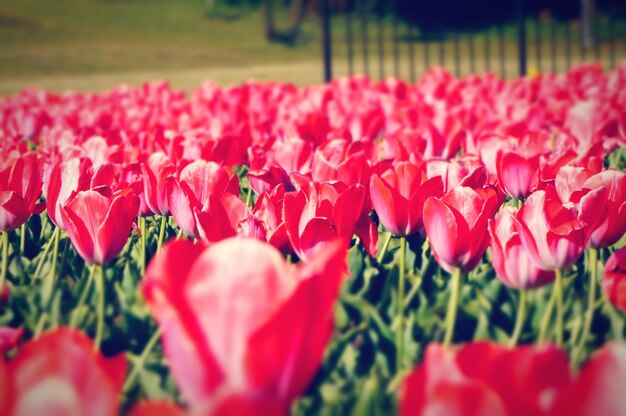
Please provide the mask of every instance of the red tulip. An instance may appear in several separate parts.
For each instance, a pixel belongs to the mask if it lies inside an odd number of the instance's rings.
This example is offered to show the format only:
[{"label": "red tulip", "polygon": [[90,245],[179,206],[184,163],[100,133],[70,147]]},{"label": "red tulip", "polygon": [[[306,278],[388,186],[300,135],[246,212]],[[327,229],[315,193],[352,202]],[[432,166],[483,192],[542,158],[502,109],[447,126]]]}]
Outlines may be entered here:
[{"label": "red tulip", "polygon": [[44,192],[46,200],[46,206],[49,218],[56,226],[62,229],[67,229],[63,223],[61,212],[62,207],[71,196],[75,193],[89,189],[92,177],[91,170],[91,161],[86,158],[72,158],[66,161],[54,163],[49,169],[47,177],[44,181]]},{"label": "red tulip", "polygon": [[24,328],[0,327],[0,355],[1,355],[11,350],[17,346],[24,333]]},{"label": "red tulip", "polygon": [[475,190],[468,187],[459,186],[453,189],[446,195],[440,198],[432,197],[425,202],[423,216],[424,226],[435,258],[444,269],[451,273],[458,267],[464,272],[472,270],[480,261],[486,249],[489,245],[489,235],[487,231],[487,221],[494,216],[499,206],[498,197],[495,190],[491,188],[479,189]]},{"label": "red tulip", "polygon": [[182,416],[185,414],[182,409],[172,402],[151,400],[144,400],[136,404],[132,409],[129,416]]},{"label": "red tulip", "polygon": [[144,297],[164,332],[162,338],[164,350],[177,384],[191,409],[219,407],[230,401],[235,410],[243,403],[265,404],[276,410],[273,414],[287,414],[292,400],[305,391],[320,365],[323,352],[332,334],[333,328],[332,308],[345,270],[345,248],[339,242],[321,247],[311,263],[306,263],[297,268],[285,262],[278,251],[270,245],[253,239],[236,238],[221,241],[208,247],[181,240],[166,245],[150,264],[143,282]]},{"label": "red tulip", "polygon": [[388,169],[381,174],[373,174],[370,181],[370,189],[373,207],[384,227],[393,234],[399,236],[406,236],[414,233],[422,228],[422,210],[425,200],[432,196],[440,196],[444,193],[442,180],[439,176],[428,179],[422,167],[409,162],[399,162],[392,168]]},{"label": "red tulip", "polygon": [[540,163],[541,154],[536,154],[528,156],[524,155],[518,150],[499,152],[496,157],[497,174],[499,186],[506,194],[517,199],[525,199],[531,192],[535,190],[539,183]]},{"label": "red tulip", "polygon": [[[606,170],[595,175],[586,180],[582,187],[592,190],[602,188],[607,189],[606,214],[606,218],[602,221],[598,221],[590,236],[588,246],[594,248],[608,247],[618,242],[622,237],[626,231],[626,172],[611,170]],[[602,217],[596,213],[597,217]]]},{"label": "red tulip", "polygon": [[42,175],[40,163],[35,153],[29,153],[20,157],[16,153],[9,155],[9,158],[0,164],[0,230],[5,232],[14,230],[24,224],[36,209],[37,201],[41,193],[42,185]]},{"label": "red tulip", "polygon": [[197,237],[206,242],[214,242],[237,235],[241,223],[251,216],[250,210],[242,200],[238,196],[226,193],[220,197],[214,195],[208,199],[202,209],[194,209],[195,223],[197,231]]},{"label": "red tulip", "polygon": [[292,251],[283,217],[284,196],[285,196],[284,186],[280,184],[273,189],[263,192],[256,201],[253,211],[253,220],[247,220],[248,226],[243,225],[239,234],[245,236],[252,237],[266,241],[284,253],[292,252]]},{"label": "red tulip", "polygon": [[468,344],[457,351],[447,350],[440,345],[432,344],[427,347],[424,362],[410,375],[405,379],[400,398],[400,415],[433,414],[486,415],[548,415],[559,392],[565,389],[571,379],[566,352],[548,346],[536,347],[523,346],[512,350],[496,344],[484,342]]},{"label": "red tulip", "polygon": [[581,198],[579,207],[571,205],[566,206],[561,203],[553,187],[549,186],[546,190],[537,191],[530,195],[514,219],[520,238],[536,265],[542,269],[547,270],[565,269],[575,263],[585,248],[590,230],[587,226],[587,218],[593,217],[594,213],[602,212],[602,206],[606,196],[601,190],[591,192]]},{"label": "red tulip", "polygon": [[471,156],[465,156],[454,160],[436,159],[432,159],[426,162],[427,178],[441,177],[444,185],[443,188],[444,194],[458,186],[466,186],[476,189],[484,186],[487,181],[487,173],[485,167],[479,159]]},{"label": "red tulip", "polygon": [[[307,259],[318,244],[322,244],[339,238],[348,245],[356,229],[357,222],[362,215],[362,209],[365,198],[365,188],[359,184],[353,185],[348,187],[341,182],[329,183],[318,183],[310,182],[298,191],[285,194],[284,201],[284,221],[287,233],[293,249],[300,258]],[[377,239],[372,246],[370,239],[371,234],[367,233],[359,235],[366,249],[375,250]],[[372,237],[377,238],[377,233]]]},{"label": "red tulip", "polygon": [[117,415],[119,411],[119,401],[126,372],[126,358],[121,354],[113,358],[106,358],[97,351],[88,337],[73,329],[62,328],[44,334],[38,338],[25,344],[14,359],[7,364],[7,378],[3,378],[6,385],[7,399],[1,408],[9,415]]},{"label": "red tulip", "polygon": [[514,219],[518,212],[517,208],[505,207],[497,215],[495,219],[489,219],[488,227],[491,238],[491,250],[494,270],[502,282],[507,286],[518,289],[534,288],[548,284],[554,279],[554,272],[542,270],[534,264],[530,255],[524,246],[516,229]]},{"label": "red tulip", "polygon": [[595,353],[584,366],[574,381],[567,389],[560,394],[552,412],[555,415],[589,416],[596,415],[626,415],[626,402],[624,398],[624,385],[626,385],[626,344],[608,343]]},{"label": "red tulip", "polygon": [[121,176],[124,181],[137,192],[137,194],[140,199],[140,216],[161,215],[169,215],[168,199],[174,182],[168,179],[173,177],[176,169],[172,162],[164,154],[159,152],[151,155],[146,163],[134,163],[126,166],[122,171]]},{"label": "red tulip", "polygon": [[626,311],[626,247],[623,247],[616,251],[607,261],[605,265],[605,272],[602,283],[606,296],[616,308]]},{"label": "red tulip", "polygon": [[209,205],[220,205],[223,194],[239,195],[239,181],[237,176],[233,174],[232,169],[222,167],[215,163],[198,160],[186,166],[181,172],[179,180],[170,179],[172,186],[168,201],[170,211],[179,227],[190,237],[200,237],[196,216],[197,211],[209,211]]},{"label": "red tulip", "polygon": [[116,257],[124,246],[131,231],[132,225],[138,214],[139,206],[139,200],[132,190],[128,188],[112,192],[109,188],[103,187],[96,190],[89,190],[79,192],[61,208],[61,216],[69,237],[79,254],[88,262],[102,265],[108,263]]}]

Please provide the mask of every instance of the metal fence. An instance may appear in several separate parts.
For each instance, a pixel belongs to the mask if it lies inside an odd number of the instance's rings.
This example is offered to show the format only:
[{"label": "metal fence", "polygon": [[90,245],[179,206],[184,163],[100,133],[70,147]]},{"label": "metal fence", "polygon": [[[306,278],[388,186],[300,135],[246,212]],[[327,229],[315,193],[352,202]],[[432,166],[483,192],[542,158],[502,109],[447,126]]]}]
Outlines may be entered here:
[{"label": "metal fence", "polygon": [[[424,9],[427,0],[413,0],[409,8],[400,9],[398,0],[391,2],[380,0],[345,0],[333,3],[329,0],[321,0],[324,77],[327,82],[335,76],[360,74],[381,79],[387,76],[395,76],[415,81],[418,75],[435,66],[446,68],[458,76],[471,73],[491,71],[504,78],[535,73],[563,71],[576,63],[588,61],[601,61],[605,68],[614,68],[620,59],[626,56],[626,19],[615,16],[611,8],[598,8],[589,13],[563,18],[555,17],[551,4],[559,0],[549,0],[543,4],[531,4],[526,0],[498,3],[504,6],[496,22],[487,22],[480,27],[469,28],[463,24],[463,10],[455,10],[453,22],[444,29],[430,31],[422,18],[421,24],[415,19]],[[489,0],[478,0],[470,4],[474,7],[486,11],[495,4]],[[586,2],[571,0],[571,4],[580,6]],[[584,23],[585,17],[590,19],[588,24]]]}]

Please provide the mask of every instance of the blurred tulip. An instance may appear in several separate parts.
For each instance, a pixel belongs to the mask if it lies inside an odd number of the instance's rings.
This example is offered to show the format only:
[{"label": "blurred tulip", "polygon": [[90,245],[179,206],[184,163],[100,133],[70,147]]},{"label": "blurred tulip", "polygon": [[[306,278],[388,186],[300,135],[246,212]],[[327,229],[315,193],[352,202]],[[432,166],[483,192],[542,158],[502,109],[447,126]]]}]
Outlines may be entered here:
[{"label": "blurred tulip", "polygon": [[24,155],[10,154],[7,160],[0,162],[0,232],[6,232],[14,230],[26,222],[34,211],[42,211],[36,206],[42,187],[42,176],[41,165],[36,154],[30,152]]},{"label": "blurred tulip", "polygon": [[545,190],[536,191],[529,196],[514,219],[516,229],[524,246],[537,266],[544,270],[555,270],[568,268],[575,263],[585,248],[590,231],[587,220],[603,210],[603,205],[606,199],[606,193],[593,191],[582,197],[578,207],[570,205],[564,206],[559,199],[554,188],[550,186]]},{"label": "blurred tulip", "polygon": [[547,346],[534,347],[524,346],[511,349],[493,343],[483,342],[476,342],[465,345],[456,351],[445,348],[437,344],[430,344],[427,348],[423,363],[405,379],[400,395],[400,415],[414,415],[421,414],[444,415],[450,414],[465,415],[548,415],[559,392],[566,388],[571,378],[566,352]]},{"label": "blurred tulip", "polygon": [[605,272],[602,283],[606,296],[616,308],[626,311],[626,247],[623,247],[616,251],[607,261],[605,265]]},{"label": "blurred tulip", "polygon": [[294,398],[303,393],[313,378],[321,362],[323,352],[332,334],[333,328],[332,308],[345,272],[345,247],[337,242],[321,247],[310,262],[296,268],[284,261],[277,250],[270,245],[253,239],[226,239],[208,247],[183,240],[178,240],[166,245],[150,264],[143,282],[143,292],[147,302],[164,332],[162,338],[164,350],[177,384],[191,409],[213,409],[226,405],[225,400],[237,409],[246,404],[268,404],[275,414],[287,414]]},{"label": "blurred tulip", "polygon": [[91,341],[87,336],[73,329],[61,328],[42,335],[24,345],[13,360],[7,364],[7,377],[5,381],[8,394],[3,410],[9,415],[99,415],[119,415],[120,398],[126,370],[126,360],[123,354],[110,358],[106,358],[95,350]]},{"label": "blurred tulip", "polygon": [[583,185],[583,188],[587,188],[593,190],[602,188],[607,190],[607,197],[606,206],[607,212],[606,218],[602,221],[598,221],[589,238],[588,246],[594,248],[601,248],[610,246],[618,242],[626,232],[626,172],[613,170],[606,170],[590,177]]},{"label": "blurred tulip", "polygon": [[461,158],[451,160],[437,159],[432,159],[426,162],[427,178],[441,177],[443,182],[443,189],[444,195],[457,186],[466,186],[476,189],[484,186],[487,181],[487,173],[485,167],[479,159],[470,156],[466,156]]},{"label": "blurred tulip", "polygon": [[397,236],[408,236],[418,231],[423,227],[422,216],[422,210],[425,202],[430,196],[438,197],[443,194],[443,185],[441,176],[437,176],[430,179],[426,179],[426,173],[422,167],[410,162],[401,162],[379,174],[372,175],[370,182],[370,189],[373,207],[385,229]]},{"label": "blurred tulip", "polygon": [[128,416],[182,416],[186,414],[182,409],[172,402],[151,400],[142,400],[134,406]]},{"label": "blurred tulip", "polygon": [[79,192],[61,208],[61,215],[63,223],[67,228],[68,235],[74,246],[83,259],[90,263],[102,265],[108,263],[116,257],[125,245],[131,230],[132,225],[138,214],[139,206],[139,200],[132,190],[128,188],[119,190],[114,193],[108,188],[100,188],[96,190],[88,190]]},{"label": "blurred tulip", "polygon": [[516,208],[506,206],[496,215],[495,219],[489,219],[488,228],[491,239],[491,251],[494,270],[499,278],[506,286],[518,289],[523,289],[539,287],[550,283],[555,277],[553,272],[540,269],[532,260],[531,256],[523,245],[515,226],[514,219],[518,212]]},{"label": "blurred tulip", "polygon": [[596,415],[610,415],[621,416],[626,415],[626,404],[623,387],[626,383],[626,345],[613,342],[605,345],[590,358],[583,366],[573,383],[560,393],[551,413],[555,415],[589,416]]},{"label": "blurred tulip", "polygon": [[0,327],[0,355],[5,353],[11,350],[17,346],[24,333],[24,328]]},{"label": "blurred tulip", "polygon": [[47,176],[44,181],[44,192],[46,200],[46,206],[49,218],[56,226],[62,229],[66,229],[62,218],[61,211],[62,207],[71,196],[75,193],[89,189],[92,177],[91,168],[92,165],[90,160],[86,158],[72,158],[66,161],[55,163],[49,167],[49,171]]},{"label": "blurred tulip", "polygon": [[499,206],[498,196],[493,188],[475,189],[460,186],[453,189],[446,195],[440,198],[432,197],[425,201],[423,217],[425,230],[429,240],[431,249],[438,263],[447,271],[451,273],[458,267],[463,273],[472,270],[480,261],[490,242],[487,227],[488,220],[494,216]]}]

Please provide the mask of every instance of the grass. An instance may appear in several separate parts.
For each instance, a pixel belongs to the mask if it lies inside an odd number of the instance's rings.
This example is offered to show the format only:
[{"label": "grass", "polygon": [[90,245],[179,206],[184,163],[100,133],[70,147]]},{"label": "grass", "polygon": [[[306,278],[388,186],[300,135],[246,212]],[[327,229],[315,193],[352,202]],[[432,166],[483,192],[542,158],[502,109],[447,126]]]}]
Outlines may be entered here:
[{"label": "grass", "polygon": [[[226,85],[240,83],[251,78],[262,80],[278,79],[303,84],[322,83],[322,70],[319,21],[314,15],[305,21],[298,43],[292,47],[267,42],[264,37],[263,17],[261,8],[224,8],[210,9],[205,0],[3,0],[0,10],[0,95],[7,95],[27,86],[39,86],[54,90],[106,90],[121,82],[138,84],[151,79],[168,79],[175,87],[189,90],[209,78]],[[408,79],[422,74],[428,65],[439,65],[439,43],[432,43],[426,52],[425,44],[418,41],[408,42],[406,27],[401,26],[398,31],[403,40],[399,46],[399,75]],[[378,62],[377,21],[370,18],[367,36],[369,41],[369,74],[376,77],[395,74],[392,40],[391,19],[381,19],[383,53],[382,69]],[[487,68],[484,58],[484,35],[462,34],[458,73],[481,72],[489,69],[500,72],[499,62],[495,61]],[[344,17],[338,16],[332,19],[334,74],[340,76],[349,74]],[[517,62],[514,25],[504,27],[505,76],[516,75]],[[353,72],[363,72],[361,40],[361,22],[356,14],[352,21],[355,38]],[[559,24],[557,28],[557,70],[563,71],[567,66],[565,40],[567,25]],[[535,62],[534,27],[529,23],[529,67],[541,71],[551,70],[550,65]],[[602,59],[608,67],[610,59],[605,16],[596,28],[602,43]],[[453,41],[447,39],[441,45],[445,52],[444,67],[455,72]],[[572,62],[580,61],[582,53],[576,42],[580,28],[570,24],[570,35],[575,44],[570,52]],[[544,61],[551,51],[545,41],[549,39],[549,25],[545,21],[540,27],[541,47]],[[497,52],[496,29],[489,31],[492,57]],[[626,55],[626,43],[622,40],[615,44],[618,58]],[[474,41],[476,60],[472,69],[469,50],[469,39]],[[623,33],[626,27],[622,21],[612,27],[616,34]],[[288,21],[289,16],[285,12],[275,20],[281,22]],[[414,62],[411,67],[411,48]]]}]

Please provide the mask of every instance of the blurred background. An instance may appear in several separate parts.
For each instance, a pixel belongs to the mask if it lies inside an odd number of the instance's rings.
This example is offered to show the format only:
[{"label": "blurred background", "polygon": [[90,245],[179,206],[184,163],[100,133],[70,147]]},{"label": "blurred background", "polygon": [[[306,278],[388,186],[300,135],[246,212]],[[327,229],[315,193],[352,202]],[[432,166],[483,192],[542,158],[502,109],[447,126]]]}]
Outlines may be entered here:
[{"label": "blurred background", "polygon": [[3,0],[0,6],[0,95],[6,96],[28,86],[37,86],[59,91],[71,89],[89,91],[106,90],[121,82],[137,85],[149,80],[166,79],[175,87],[190,90],[208,78],[224,85],[238,84],[250,79],[289,82],[305,85],[322,82],[329,77],[364,74],[376,79],[395,75],[413,81],[432,66],[441,66],[458,75],[491,71],[505,77],[515,77],[521,73],[560,72],[580,61],[601,61],[606,68],[613,68],[626,54],[626,2],[614,0],[514,0],[510,2],[491,0],[394,0]]}]

